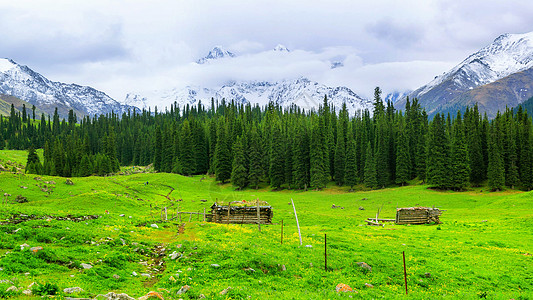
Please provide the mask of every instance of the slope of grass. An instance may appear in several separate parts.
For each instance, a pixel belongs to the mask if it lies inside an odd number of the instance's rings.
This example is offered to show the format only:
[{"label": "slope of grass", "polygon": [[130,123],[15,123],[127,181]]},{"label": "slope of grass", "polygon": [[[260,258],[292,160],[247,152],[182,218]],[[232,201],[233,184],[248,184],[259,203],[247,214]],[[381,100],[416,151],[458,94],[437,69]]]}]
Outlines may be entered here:
[{"label": "slope of grass", "polygon": [[[66,185],[65,178],[16,174],[5,172],[0,174],[1,192],[11,194],[0,207],[0,269],[0,280],[7,279],[24,288],[32,282],[56,284],[60,289],[79,285],[84,291],[74,296],[91,297],[111,291],[122,292],[138,297],[152,290],[160,292],[166,299],[197,299],[202,293],[209,299],[315,299],[359,298],[412,299],[528,299],[532,297],[532,257],[533,241],[532,237],[533,193],[509,191],[494,194],[479,190],[461,193],[433,191],[422,185],[352,193],[343,188],[333,187],[323,191],[286,191],[272,192],[267,189],[236,191],[229,184],[221,185],[211,179],[200,176],[188,177],[172,174],[143,173],[125,176],[73,178],[74,185]],[[160,221],[162,208],[166,206],[169,218],[174,217],[178,206],[180,211],[195,212],[206,210],[216,201],[253,200],[258,198],[268,202],[274,207],[273,225],[261,225],[261,232],[253,225],[203,223],[197,216],[182,215],[182,220]],[[445,209],[441,225],[403,226],[388,224],[383,227],[370,227],[363,224],[381,208],[380,217],[394,217],[396,206],[435,206]],[[404,296],[402,254],[406,253],[409,297]],[[296,204],[304,246],[300,245],[290,198]],[[340,283],[348,284],[359,293],[336,294],[334,287]],[[70,221],[56,218],[68,216],[100,215],[98,219]],[[35,219],[15,224],[12,218],[21,215],[37,215]],[[328,239],[328,271],[324,270],[324,234]],[[35,253],[20,247],[24,243],[45,248]],[[15,203],[16,194],[28,197],[28,203]],[[366,262],[373,268],[370,272],[358,266],[357,262]],[[177,291],[185,284],[191,287],[187,293],[178,295]],[[15,153],[1,150],[0,157],[16,157]],[[94,268],[84,270],[80,263],[90,263]],[[12,283],[3,283],[0,287],[1,294]],[[229,286],[233,288],[225,295],[218,294]],[[170,259],[172,252],[177,252],[179,258]],[[280,242],[283,219],[283,245]],[[365,283],[373,284],[373,288],[366,287]],[[333,204],[344,208],[332,208]]]}]

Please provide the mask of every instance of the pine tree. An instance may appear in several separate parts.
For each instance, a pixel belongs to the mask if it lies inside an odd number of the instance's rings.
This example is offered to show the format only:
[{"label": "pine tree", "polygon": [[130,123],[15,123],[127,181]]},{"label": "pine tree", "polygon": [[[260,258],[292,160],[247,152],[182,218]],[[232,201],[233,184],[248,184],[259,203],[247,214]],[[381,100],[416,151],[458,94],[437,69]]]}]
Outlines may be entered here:
[{"label": "pine tree", "polygon": [[351,191],[353,191],[353,187],[357,184],[358,180],[357,164],[356,157],[356,146],[354,138],[348,138],[348,145],[346,151],[346,159],[344,176],[345,184],[349,186]]},{"label": "pine tree", "polygon": [[26,166],[25,171],[26,173],[35,174],[42,174],[42,166],[39,157],[36,152],[32,145],[28,150],[28,153]]},{"label": "pine tree", "polygon": [[378,182],[376,168],[376,161],[372,149],[370,142],[368,142],[367,147],[365,158],[365,170],[364,175],[365,173],[364,182],[365,186],[369,188],[377,188],[378,186]]},{"label": "pine tree", "polygon": [[400,118],[399,126],[398,131],[399,131],[397,140],[396,159],[396,175],[395,182],[400,185],[405,185],[409,181],[411,174],[409,166],[411,162],[408,136],[407,136],[404,124],[403,118]]},{"label": "pine tree", "polygon": [[195,141],[194,146],[194,152],[196,169],[195,173],[204,174],[208,172],[209,162],[208,143],[206,139],[205,127],[201,124],[195,124],[194,137]]},{"label": "pine tree", "polygon": [[437,114],[434,118],[430,128],[428,139],[427,166],[427,177],[428,183],[437,188],[442,189],[446,189],[450,187],[449,156],[449,145],[445,131],[444,116]]},{"label": "pine tree", "polygon": [[379,87],[376,87],[374,91],[374,114],[373,114],[375,119],[374,120],[385,114],[385,107],[381,98],[382,91],[381,90]]},{"label": "pine tree", "polygon": [[231,155],[230,150],[230,142],[228,139],[228,134],[226,126],[223,117],[219,121],[217,131],[217,143],[216,143],[214,160],[216,180],[220,181],[224,183],[231,177],[232,165]]},{"label": "pine tree", "polygon": [[248,154],[249,160],[249,164],[248,181],[251,187],[257,189],[261,180],[263,172],[263,168],[261,163],[262,159],[262,154],[260,142],[260,138],[258,133],[257,128],[254,123],[250,132]]},{"label": "pine tree", "polygon": [[480,186],[483,181],[485,176],[484,169],[484,160],[482,148],[481,134],[480,119],[479,113],[476,106],[471,110],[467,110],[465,113],[465,131],[467,134],[468,148],[470,167],[470,177],[469,182],[474,186]]},{"label": "pine tree", "polygon": [[488,170],[487,175],[489,188],[493,191],[498,191],[502,190],[505,184],[505,174],[503,158],[500,151],[502,151],[500,142],[498,141],[498,137],[497,130],[494,124],[489,131],[489,159]]},{"label": "pine tree", "polygon": [[306,189],[310,184],[310,174],[309,176],[310,168],[309,154],[310,152],[309,137],[305,127],[301,122],[297,128],[295,138],[295,144],[293,154],[293,176],[294,184],[297,189]]},{"label": "pine tree", "polygon": [[376,168],[377,184],[375,187],[383,188],[389,184],[390,178],[391,173],[389,169],[390,166],[389,161],[389,155],[388,134],[386,126],[386,117],[378,117],[376,132],[375,150],[374,157]]},{"label": "pine tree", "polygon": [[533,135],[531,123],[531,119],[526,113],[521,116],[519,127],[519,144],[520,146],[518,151],[519,153],[519,167],[520,181],[523,189],[527,190],[531,190],[533,187],[533,155],[532,151],[533,147]]},{"label": "pine tree", "polygon": [[451,151],[451,166],[450,164],[452,174],[451,179],[451,188],[458,190],[463,190],[467,186],[469,182],[470,170],[470,165],[468,159],[468,155],[467,142],[465,136],[464,129],[460,113],[459,111],[453,126],[453,131]]},{"label": "pine tree", "polygon": [[324,123],[323,117],[319,117],[314,119],[310,143],[310,183],[316,190],[326,187],[327,182],[329,173],[328,170],[328,158],[326,144],[325,146],[326,141],[324,135],[325,128]]},{"label": "pine tree", "polygon": [[195,168],[195,159],[193,151],[194,147],[194,142],[192,132],[189,121],[185,120],[182,125],[181,131],[180,148],[179,159],[181,168],[180,173],[187,176],[194,174]]},{"label": "pine tree", "polygon": [[233,146],[233,162],[232,169],[231,180],[234,186],[241,190],[247,186],[248,171],[246,168],[246,161],[245,152],[243,144],[243,139],[240,135],[235,142]]},{"label": "pine tree", "polygon": [[154,151],[154,157],[153,162],[155,171],[161,171],[162,167],[162,148],[163,146],[162,135],[160,127],[158,126],[155,130]]},{"label": "pine tree", "polygon": [[285,144],[284,139],[282,135],[281,128],[281,124],[279,124],[279,120],[275,119],[272,125],[271,139],[270,148],[270,181],[271,187],[275,189],[279,189],[284,182],[285,176]]},{"label": "pine tree", "polygon": [[84,154],[81,160],[80,164],[78,168],[78,176],[83,177],[85,177],[91,175],[92,171],[93,168],[92,168],[90,159],[88,155],[86,154]]},{"label": "pine tree", "polygon": [[335,164],[334,168],[335,172],[335,181],[337,185],[342,186],[345,181],[345,174],[346,156],[345,137],[344,130],[343,126],[338,126],[337,131],[337,141],[335,151]]}]

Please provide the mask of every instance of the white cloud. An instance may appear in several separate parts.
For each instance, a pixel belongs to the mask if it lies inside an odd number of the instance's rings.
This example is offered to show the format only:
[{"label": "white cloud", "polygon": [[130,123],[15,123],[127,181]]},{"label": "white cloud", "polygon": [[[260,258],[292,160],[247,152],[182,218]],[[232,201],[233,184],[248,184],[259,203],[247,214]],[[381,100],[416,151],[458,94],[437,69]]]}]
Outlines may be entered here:
[{"label": "white cloud", "polygon": [[[533,30],[533,19],[529,16],[533,8],[533,2],[517,0],[502,1],[490,0],[455,1],[451,0],[405,1],[384,0],[368,1],[339,0],[325,1],[311,0],[303,1],[263,0],[255,1],[233,0],[155,0],[151,1],[121,0],[74,1],[70,0],[0,1],[0,57],[8,57],[27,65],[53,80],[89,85],[102,90],[120,101],[128,91],[194,84],[199,85],[215,85],[231,79],[273,80],[288,77],[303,76],[332,85],[345,85],[362,95],[371,95],[374,86],[379,85],[385,90],[413,89],[427,82],[478,49],[488,44],[502,32],[524,32]],[[233,60],[202,66],[191,63],[207,53],[215,45],[222,45],[240,55]],[[293,51],[283,57],[268,51],[278,44],[283,44]],[[344,61],[344,68],[330,69],[331,60]]]}]

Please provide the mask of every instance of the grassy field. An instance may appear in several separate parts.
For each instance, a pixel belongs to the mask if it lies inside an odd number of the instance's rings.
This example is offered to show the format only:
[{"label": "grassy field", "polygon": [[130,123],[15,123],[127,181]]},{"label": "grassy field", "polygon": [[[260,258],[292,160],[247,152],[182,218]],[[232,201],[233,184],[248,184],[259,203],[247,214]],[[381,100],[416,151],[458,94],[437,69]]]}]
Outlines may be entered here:
[{"label": "grassy field", "polygon": [[[533,193],[510,191],[491,193],[478,189],[462,193],[433,191],[422,185],[363,192],[349,193],[346,188],[333,187],[317,192],[254,190],[236,191],[229,185],[219,185],[211,178],[181,176],[173,174],[135,173],[143,169],[124,168],[122,176],[73,178],[74,185],[66,185],[65,178],[17,174],[10,172],[0,172],[0,196],[7,194],[0,205],[0,297],[28,298],[21,292],[34,282],[33,295],[57,292],[64,296],[63,288],[80,287],[84,290],[68,296],[75,297],[93,297],[113,291],[139,297],[155,290],[166,299],[198,299],[202,294],[208,299],[465,299],[533,299]],[[251,200],[258,199],[269,202],[274,208],[273,225],[262,226],[260,233],[255,225],[244,225],[205,223],[195,216],[161,222],[161,208],[168,207],[169,218],[176,216],[176,210],[194,212],[206,210],[216,201]],[[446,210],[441,218],[443,224],[410,226],[386,224],[384,228],[362,225],[382,207],[380,217],[394,218],[396,206],[435,206]],[[0,151],[0,161],[25,161],[25,152]],[[290,198],[296,204],[304,246],[300,245]],[[405,296],[402,257],[403,250],[406,256],[409,296]],[[358,293],[335,293],[335,286],[340,283],[348,284]],[[324,270],[324,234],[328,239],[328,271]],[[41,251],[21,250],[22,244],[44,247]],[[28,203],[16,203],[16,195],[27,197]],[[191,287],[185,294],[176,294],[184,284]],[[365,262],[372,267],[371,271],[361,268],[357,262]],[[283,244],[280,243],[282,219],[284,224]],[[6,292],[14,284],[19,291]],[[89,264],[93,267],[85,270],[81,264]],[[82,217],[98,215],[96,219]],[[225,295],[219,293],[229,287]],[[70,220],[59,219],[70,215]],[[333,204],[344,208],[332,208]]]}]

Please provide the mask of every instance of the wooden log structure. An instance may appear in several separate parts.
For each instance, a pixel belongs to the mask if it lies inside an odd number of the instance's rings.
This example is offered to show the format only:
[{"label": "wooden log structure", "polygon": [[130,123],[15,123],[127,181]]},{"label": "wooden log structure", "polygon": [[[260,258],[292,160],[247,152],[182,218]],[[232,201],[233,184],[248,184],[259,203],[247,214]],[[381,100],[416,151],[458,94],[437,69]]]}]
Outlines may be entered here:
[{"label": "wooden log structure", "polygon": [[441,223],[439,218],[442,213],[442,211],[437,208],[423,207],[411,207],[407,208],[397,208],[395,223],[399,225],[408,224],[426,224],[435,223],[439,224]]},{"label": "wooden log structure", "polygon": [[206,221],[210,222],[221,223],[244,224],[258,224],[258,215],[259,217],[259,224],[271,224],[273,214],[272,207],[265,202],[260,202],[259,207],[259,214],[256,202],[252,202],[249,204],[245,204],[245,202],[235,201],[234,202],[224,205],[216,203],[211,206],[211,213],[206,215]]}]

